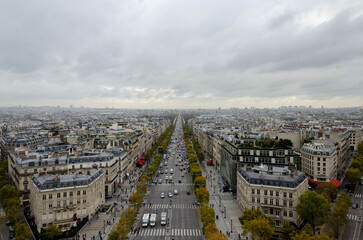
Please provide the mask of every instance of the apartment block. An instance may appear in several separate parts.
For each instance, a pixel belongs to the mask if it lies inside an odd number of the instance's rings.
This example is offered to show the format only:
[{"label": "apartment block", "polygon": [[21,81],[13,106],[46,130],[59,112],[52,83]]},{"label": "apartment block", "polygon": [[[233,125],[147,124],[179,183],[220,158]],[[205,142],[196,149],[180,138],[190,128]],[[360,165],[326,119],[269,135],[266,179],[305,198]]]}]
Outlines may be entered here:
[{"label": "apartment block", "polygon": [[301,221],[296,211],[296,207],[298,203],[298,199],[308,188],[308,179],[304,173],[296,170],[291,171],[287,168],[275,167],[264,165],[252,167],[240,167],[237,173],[237,203],[243,208],[256,209],[260,209],[268,216],[275,220],[276,227],[282,227],[284,221],[295,223],[298,227]]},{"label": "apartment block", "polygon": [[310,179],[314,181],[321,182],[328,182],[337,177],[337,153],[335,148],[331,146],[317,143],[309,144],[304,145],[301,149],[301,157],[302,171],[307,174]]}]

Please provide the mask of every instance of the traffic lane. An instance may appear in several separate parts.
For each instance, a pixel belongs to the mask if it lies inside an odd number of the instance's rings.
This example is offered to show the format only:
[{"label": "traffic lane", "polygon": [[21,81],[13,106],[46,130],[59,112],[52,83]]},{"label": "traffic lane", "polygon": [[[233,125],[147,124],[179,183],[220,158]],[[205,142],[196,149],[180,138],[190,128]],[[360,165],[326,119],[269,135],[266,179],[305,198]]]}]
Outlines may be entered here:
[{"label": "traffic lane", "polygon": [[173,212],[172,217],[170,220],[171,222],[171,228],[174,229],[201,229],[199,225],[199,220],[198,211],[197,209],[185,208],[182,208],[178,209],[172,209]]}]

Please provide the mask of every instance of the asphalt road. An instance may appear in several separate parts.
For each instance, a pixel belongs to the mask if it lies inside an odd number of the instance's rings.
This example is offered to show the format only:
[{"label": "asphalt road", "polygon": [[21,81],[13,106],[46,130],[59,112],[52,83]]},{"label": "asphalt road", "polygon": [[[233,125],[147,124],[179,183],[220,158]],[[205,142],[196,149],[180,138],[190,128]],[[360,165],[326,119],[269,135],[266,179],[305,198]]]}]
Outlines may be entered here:
[{"label": "asphalt road", "polygon": [[[175,165],[183,158],[182,154],[184,154],[186,162],[188,162],[181,122],[179,117],[168,148],[163,160],[163,166],[159,170],[168,170],[167,174],[160,174],[156,180],[162,179],[162,184],[153,184],[149,187],[147,196],[144,199],[145,205],[141,210],[142,214],[139,214],[136,227],[140,229],[137,233],[133,233],[131,237],[133,239],[188,239],[192,240],[197,239],[202,239],[202,227],[199,219],[199,210],[195,204],[196,200],[193,188],[191,176],[186,165],[180,166]],[[143,228],[140,226],[143,213],[152,213],[155,208],[157,211],[157,219],[156,226]],[[168,221],[166,226],[161,226],[160,221],[161,212],[167,212],[167,217]],[[165,176],[173,176],[173,183],[166,182]],[[161,193],[165,193],[165,198],[161,198]],[[168,193],[172,193],[172,197],[168,197]],[[169,172],[173,168],[173,175]],[[174,194],[174,190],[177,190],[177,195]],[[168,165],[164,165],[166,159]],[[190,195],[186,194],[189,190]]]},{"label": "asphalt road", "polygon": [[358,240],[363,239],[363,185],[359,185],[358,189],[357,190],[351,197],[353,203],[357,203],[359,205],[357,209],[350,209],[348,215],[348,222],[346,226],[346,228],[343,239],[346,240]]}]

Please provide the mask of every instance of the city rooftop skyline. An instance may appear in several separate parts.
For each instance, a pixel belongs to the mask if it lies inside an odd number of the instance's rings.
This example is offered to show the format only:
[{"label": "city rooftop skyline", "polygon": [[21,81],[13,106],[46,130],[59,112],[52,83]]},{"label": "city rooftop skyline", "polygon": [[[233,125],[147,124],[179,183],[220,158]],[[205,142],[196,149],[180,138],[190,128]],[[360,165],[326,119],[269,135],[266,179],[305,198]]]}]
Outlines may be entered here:
[{"label": "city rooftop skyline", "polygon": [[0,10],[0,19],[3,24],[0,35],[0,106],[79,106],[100,108],[107,107],[135,109],[206,109],[238,107],[276,108],[281,106],[344,107],[363,106],[363,70],[363,2],[358,0],[316,1],[309,0],[303,1],[193,1],[189,0],[177,1],[47,1],[36,2],[4,1]]}]

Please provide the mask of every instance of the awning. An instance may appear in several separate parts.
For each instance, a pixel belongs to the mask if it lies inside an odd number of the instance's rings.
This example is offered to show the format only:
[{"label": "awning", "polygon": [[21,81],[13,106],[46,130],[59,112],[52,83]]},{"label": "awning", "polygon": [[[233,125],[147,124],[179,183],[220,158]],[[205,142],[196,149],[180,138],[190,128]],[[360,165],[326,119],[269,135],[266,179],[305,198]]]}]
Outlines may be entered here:
[{"label": "awning", "polygon": [[331,179],[330,183],[331,182],[333,182],[338,188],[340,186],[341,182],[335,179]]},{"label": "awning", "polygon": [[[339,187],[341,183],[341,182],[335,179],[331,179],[330,183],[331,182],[333,183],[338,187]],[[324,183],[322,182],[315,181],[309,178],[310,179],[308,179],[310,183],[312,183],[316,185],[319,185],[320,183]]]}]

